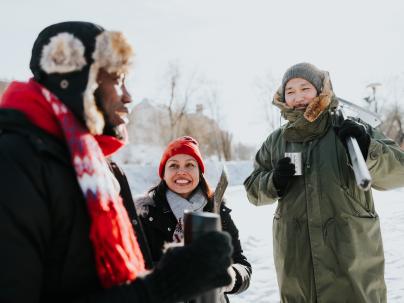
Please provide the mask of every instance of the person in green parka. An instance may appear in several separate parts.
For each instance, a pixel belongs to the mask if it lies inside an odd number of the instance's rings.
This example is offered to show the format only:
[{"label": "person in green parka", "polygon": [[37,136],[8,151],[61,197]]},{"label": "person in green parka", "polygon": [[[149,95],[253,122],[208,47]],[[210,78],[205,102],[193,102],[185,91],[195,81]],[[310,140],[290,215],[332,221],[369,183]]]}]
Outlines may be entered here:
[{"label": "person in green parka", "polygon": [[[289,68],[284,74],[281,86],[275,94],[273,102],[280,110],[287,123],[270,134],[256,155],[253,171],[244,183],[249,201],[258,206],[278,202],[273,221],[273,249],[281,302],[306,303],[310,302],[327,303],[334,302],[371,303],[386,302],[386,287],[384,279],[384,255],[378,215],[375,208],[371,190],[363,191],[357,186],[344,139],[349,135],[356,138],[372,178],[372,188],[379,190],[386,190],[404,186],[404,153],[397,144],[363,122],[349,119],[340,122],[335,110],[338,105],[338,100],[333,92],[328,73],[308,63],[299,63]],[[284,153],[301,153],[301,174],[295,175],[297,168]]]}]

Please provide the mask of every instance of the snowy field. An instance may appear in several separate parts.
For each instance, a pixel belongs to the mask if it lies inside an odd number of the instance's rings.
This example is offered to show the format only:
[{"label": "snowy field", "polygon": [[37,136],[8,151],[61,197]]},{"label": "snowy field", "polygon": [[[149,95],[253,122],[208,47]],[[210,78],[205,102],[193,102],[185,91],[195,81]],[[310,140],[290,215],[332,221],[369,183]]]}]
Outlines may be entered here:
[{"label": "snowy field", "polygon": [[[245,254],[253,267],[253,274],[250,288],[244,293],[230,297],[231,303],[270,303],[279,302],[279,297],[272,251],[272,222],[276,204],[258,207],[251,205],[248,201],[243,187],[241,183],[251,170],[251,163],[245,162],[226,163],[230,179],[230,186],[226,192],[227,203],[232,210],[232,216],[240,232],[240,236]],[[376,209],[379,214],[384,245],[386,263],[385,272],[385,278],[388,290],[388,303],[404,303],[404,189],[384,192],[373,191],[376,205]],[[135,195],[140,194],[158,181],[156,173],[157,165],[127,165],[123,167],[127,175]],[[212,174],[207,177],[211,184],[215,186],[220,170],[220,164],[209,163],[206,170]]]}]

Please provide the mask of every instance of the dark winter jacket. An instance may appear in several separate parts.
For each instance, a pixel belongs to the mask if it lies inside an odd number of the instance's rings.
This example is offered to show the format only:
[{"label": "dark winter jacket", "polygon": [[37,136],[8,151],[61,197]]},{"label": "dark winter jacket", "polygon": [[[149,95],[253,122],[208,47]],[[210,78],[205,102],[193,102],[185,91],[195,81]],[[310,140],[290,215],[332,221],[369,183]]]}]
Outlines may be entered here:
[{"label": "dark winter jacket", "polygon": [[[142,289],[135,285],[113,288],[106,290],[101,288],[96,270],[92,247],[89,237],[90,222],[85,201],[77,180],[75,171],[71,164],[68,149],[64,143],[45,133],[33,125],[19,111],[0,109],[0,269],[0,302],[125,302],[125,292],[130,292],[131,303],[148,302]],[[124,176],[114,164],[110,165],[121,185],[122,194],[126,207],[132,207],[128,212],[141,246],[146,247],[127,184]],[[143,251],[147,261],[147,251]]]},{"label": "dark winter jacket", "polygon": [[[155,264],[159,261],[163,253],[164,244],[172,242],[174,230],[177,224],[177,220],[172,212],[166,198],[157,203],[148,195],[135,199],[135,204],[149,245],[152,258]],[[249,287],[252,270],[250,265],[243,253],[239,237],[239,232],[230,215],[231,210],[222,203],[220,214],[222,223],[222,229],[230,234],[232,239],[232,244],[234,249],[233,256],[233,264],[232,266],[236,273],[236,283],[230,294],[241,293]],[[203,211],[211,211],[211,205],[209,202]],[[230,302],[225,294],[222,299],[225,302]]]}]

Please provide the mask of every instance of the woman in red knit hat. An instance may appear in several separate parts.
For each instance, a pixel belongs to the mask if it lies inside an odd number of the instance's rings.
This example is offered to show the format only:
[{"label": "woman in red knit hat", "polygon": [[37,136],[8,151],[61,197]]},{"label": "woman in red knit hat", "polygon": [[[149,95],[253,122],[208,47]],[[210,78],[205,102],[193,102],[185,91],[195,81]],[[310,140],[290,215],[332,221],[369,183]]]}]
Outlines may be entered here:
[{"label": "woman in red knit hat", "polygon": [[[164,243],[180,243],[183,239],[183,215],[185,210],[197,212],[212,211],[213,207],[213,192],[204,176],[205,168],[197,141],[191,137],[185,136],[174,140],[168,145],[161,158],[158,172],[161,179],[158,185],[150,189],[148,195],[137,199],[135,203],[140,215],[152,257],[155,264],[159,261],[162,255]],[[226,294],[240,293],[248,288],[251,274],[251,265],[243,254],[237,229],[230,215],[231,210],[222,203],[220,212],[223,230],[228,232],[231,236],[234,249],[233,258],[234,264],[229,268],[229,272],[232,277],[232,283],[222,289],[221,302],[230,302]]]}]

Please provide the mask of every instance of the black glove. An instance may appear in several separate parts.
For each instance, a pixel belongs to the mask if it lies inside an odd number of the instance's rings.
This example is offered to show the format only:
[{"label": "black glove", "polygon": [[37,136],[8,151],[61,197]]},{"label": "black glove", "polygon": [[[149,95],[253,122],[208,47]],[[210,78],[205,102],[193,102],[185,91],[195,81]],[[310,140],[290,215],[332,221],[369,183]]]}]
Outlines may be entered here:
[{"label": "black glove", "polygon": [[228,233],[215,231],[206,233],[190,244],[186,246],[169,249],[163,256],[152,273],[146,276],[143,281],[148,291],[151,303],[172,303],[191,299],[204,292],[212,289],[227,285],[231,282],[231,278],[227,270],[231,263],[232,247],[230,237]]},{"label": "black glove", "polygon": [[276,164],[274,171],[273,170],[272,180],[274,183],[275,187],[278,191],[279,196],[283,196],[285,192],[286,187],[289,183],[291,178],[296,172],[295,166],[294,164],[290,162],[290,158],[286,157],[279,160]]},{"label": "black glove", "polygon": [[274,185],[278,192],[279,196],[283,196],[285,190],[291,178],[295,173],[295,166],[292,162],[291,164],[291,160],[289,157],[287,157],[280,159],[277,163],[273,172],[273,181]]},{"label": "black glove", "polygon": [[367,159],[368,151],[370,143],[370,135],[366,131],[365,127],[361,124],[349,119],[345,119],[339,128],[337,128],[337,134],[347,151],[346,138],[350,136],[356,138],[357,141],[363,156],[365,160]]}]

